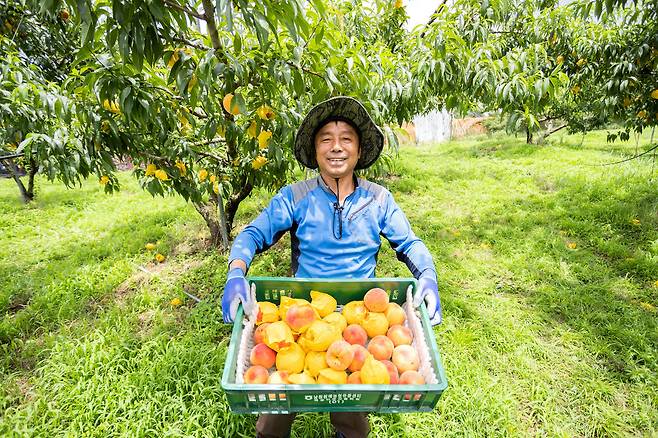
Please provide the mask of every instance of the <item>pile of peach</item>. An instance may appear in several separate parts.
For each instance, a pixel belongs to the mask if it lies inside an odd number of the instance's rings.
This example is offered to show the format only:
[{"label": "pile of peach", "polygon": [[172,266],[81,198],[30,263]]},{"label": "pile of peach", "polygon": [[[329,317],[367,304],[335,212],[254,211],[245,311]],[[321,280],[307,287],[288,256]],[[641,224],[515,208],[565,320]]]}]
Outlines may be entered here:
[{"label": "pile of peach", "polygon": [[398,304],[389,301],[388,293],[380,288],[373,288],[366,293],[362,301],[352,301],[344,306],[341,313],[337,312],[337,302],[332,296],[322,292],[311,291],[311,301],[282,296],[279,305],[269,302],[260,302],[254,335],[254,346],[250,353],[250,366],[244,374],[244,383],[259,384],[269,383],[279,384],[425,384],[423,376],[418,372],[419,356],[412,346],[413,336],[411,330],[403,325],[407,315]]}]

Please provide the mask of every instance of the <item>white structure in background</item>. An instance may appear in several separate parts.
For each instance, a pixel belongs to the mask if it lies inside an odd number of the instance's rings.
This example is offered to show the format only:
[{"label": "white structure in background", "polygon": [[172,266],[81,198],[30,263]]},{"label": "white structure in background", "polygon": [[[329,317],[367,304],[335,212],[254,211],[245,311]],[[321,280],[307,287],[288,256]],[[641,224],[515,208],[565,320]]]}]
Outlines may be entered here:
[{"label": "white structure in background", "polygon": [[[452,131],[452,116],[445,108],[444,110],[431,112],[425,115],[415,117],[413,121],[415,129],[415,139],[416,143],[449,141],[451,139]],[[415,27],[427,23],[434,12],[441,2],[440,0],[405,0],[406,11],[409,16],[409,20],[405,23],[405,27],[410,31]],[[447,4],[453,3],[448,0]]]},{"label": "white structure in background", "polygon": [[440,111],[433,111],[425,115],[415,117],[413,121],[415,129],[415,139],[416,143],[437,142],[447,141],[451,139],[452,131],[452,115],[446,110],[444,109]]}]

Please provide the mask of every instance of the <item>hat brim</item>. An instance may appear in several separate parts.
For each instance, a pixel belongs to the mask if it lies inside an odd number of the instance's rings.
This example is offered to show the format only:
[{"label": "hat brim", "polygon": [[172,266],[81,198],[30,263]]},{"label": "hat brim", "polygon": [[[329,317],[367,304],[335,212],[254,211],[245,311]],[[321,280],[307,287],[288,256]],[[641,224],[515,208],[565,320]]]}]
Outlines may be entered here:
[{"label": "hat brim", "polygon": [[359,101],[350,97],[340,96],[331,98],[318,104],[312,108],[302,122],[296,134],[294,145],[294,154],[298,161],[307,168],[314,169],[318,167],[316,156],[314,136],[325,120],[336,117],[351,120],[360,132],[360,157],[356,165],[355,170],[368,168],[377,160],[383,148],[384,140],[384,135],[371,118],[367,111]]}]

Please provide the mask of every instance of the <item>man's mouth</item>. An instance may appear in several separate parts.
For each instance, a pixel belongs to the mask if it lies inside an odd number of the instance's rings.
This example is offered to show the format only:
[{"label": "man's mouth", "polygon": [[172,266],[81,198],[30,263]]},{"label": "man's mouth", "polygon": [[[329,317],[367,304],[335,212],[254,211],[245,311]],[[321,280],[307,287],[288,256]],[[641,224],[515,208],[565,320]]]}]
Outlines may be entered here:
[{"label": "man's mouth", "polygon": [[332,163],[337,164],[341,163],[347,159],[345,158],[331,158],[327,160]]}]

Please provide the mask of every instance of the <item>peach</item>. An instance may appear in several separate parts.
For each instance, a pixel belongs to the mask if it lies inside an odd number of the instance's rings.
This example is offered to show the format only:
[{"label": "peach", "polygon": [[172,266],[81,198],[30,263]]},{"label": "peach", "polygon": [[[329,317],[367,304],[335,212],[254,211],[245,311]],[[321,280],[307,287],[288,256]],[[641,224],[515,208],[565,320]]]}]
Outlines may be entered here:
[{"label": "peach", "polygon": [[360,378],[360,371],[355,371],[357,372],[352,372],[352,373],[348,375],[347,382],[349,384],[361,384],[362,382]]},{"label": "peach", "polygon": [[386,335],[387,331],[389,327],[388,321],[383,313],[373,312],[369,312],[363,322],[362,325],[370,338],[380,335]]},{"label": "peach", "polygon": [[289,380],[289,373],[285,371],[275,371],[270,375],[267,383],[272,384],[286,384],[290,383]]},{"label": "peach", "polygon": [[278,321],[269,324],[265,330],[265,344],[272,349],[277,352],[284,348],[286,348],[294,342],[293,334],[289,326],[283,321]]},{"label": "peach", "polygon": [[390,384],[390,376],[388,370],[384,364],[378,360],[377,360],[371,355],[369,355],[360,371],[360,378],[363,384]]},{"label": "peach", "polygon": [[386,336],[393,341],[393,343],[396,347],[400,345],[411,345],[413,338],[413,334],[409,328],[401,325],[394,325],[387,330]]},{"label": "peach", "polygon": [[321,369],[328,368],[326,360],[326,352],[320,352],[310,351],[306,353],[305,361],[304,370],[313,377],[317,377]]},{"label": "peach", "polygon": [[397,324],[401,325],[405,322],[406,318],[406,314],[403,308],[399,304],[392,302],[390,302],[387,307],[384,313],[389,322],[389,326],[397,325]]},{"label": "peach", "polygon": [[337,302],[335,298],[328,294],[313,290],[310,291],[311,301],[311,305],[318,313],[321,318],[323,318],[328,315],[334,312],[337,306]]},{"label": "peach", "polygon": [[371,339],[367,346],[368,352],[372,354],[376,360],[386,360],[390,359],[393,351],[395,347],[392,341],[387,337],[383,335],[379,335]]},{"label": "peach", "polygon": [[[401,374],[399,383],[403,384],[422,385],[425,384],[425,380],[422,375],[418,372],[413,370],[407,370]],[[414,400],[419,400],[421,396],[419,393],[414,396]],[[406,394],[404,397],[405,400],[409,400],[411,398],[409,394]]]},{"label": "peach", "polygon": [[417,371],[413,370],[407,370],[400,375],[400,379],[399,384],[413,384],[418,385],[425,384],[425,380],[421,374]]},{"label": "peach", "polygon": [[368,335],[365,329],[361,326],[357,324],[350,324],[344,329],[342,333],[343,337],[348,343],[353,344],[359,344],[365,346],[368,339]]},{"label": "peach", "polygon": [[418,370],[420,360],[417,352],[412,346],[408,345],[399,345],[393,350],[392,357],[392,361],[397,367],[399,372],[403,373],[409,370]]},{"label": "peach", "polygon": [[296,343],[292,343],[290,346],[284,349],[280,350],[276,356],[276,368],[280,371],[286,371],[291,374],[299,373],[304,369],[305,357],[305,351]]},{"label": "peach", "polygon": [[381,361],[386,367],[389,373],[390,379],[390,384],[398,384],[399,382],[399,376],[397,368],[390,360],[384,360],[382,361]]},{"label": "peach", "polygon": [[250,367],[245,371],[244,375],[244,379],[245,383],[250,384],[263,384],[268,382],[269,374],[268,370],[264,367],[260,365],[255,365]]},{"label": "peach", "polygon": [[341,371],[347,369],[354,359],[354,352],[351,347],[351,344],[343,340],[337,340],[331,344],[326,353],[326,363],[330,368]]},{"label": "peach", "polygon": [[346,320],[348,324],[361,324],[365,318],[368,312],[367,308],[364,306],[363,301],[353,301],[346,304],[343,308],[342,313]]},{"label": "peach", "polygon": [[330,368],[326,368],[320,371],[317,380],[317,384],[343,384],[347,383],[347,374],[345,371],[335,370]]},{"label": "peach", "polygon": [[371,288],[365,295],[363,301],[364,304],[367,309],[372,312],[384,312],[386,309],[389,302],[389,297],[385,290],[378,288]]},{"label": "peach", "polygon": [[359,344],[355,344],[351,346],[354,353],[354,357],[351,363],[348,368],[352,372],[359,371],[362,367],[366,359],[370,354],[367,349],[363,346]]},{"label": "peach", "polygon": [[276,352],[263,343],[259,343],[253,347],[250,353],[250,361],[252,365],[260,365],[266,368],[270,368],[275,365],[276,356]]},{"label": "peach", "polygon": [[255,345],[261,343],[265,343],[265,331],[267,327],[268,327],[270,323],[264,323],[260,325],[255,329],[253,337]]},{"label": "peach", "polygon": [[317,318],[315,310],[308,304],[294,304],[287,311],[285,320],[293,332],[294,333],[304,333],[308,328]]},{"label": "peach", "polygon": [[279,311],[279,315],[281,320],[285,321],[287,312],[289,308],[293,305],[300,304],[306,304],[311,305],[307,300],[288,297],[289,296],[282,295],[280,298]]},{"label": "peach", "polygon": [[340,313],[336,312],[333,312],[323,318],[323,320],[334,326],[338,328],[341,334],[348,324],[344,316]]},{"label": "peach", "polygon": [[275,322],[279,320],[279,314],[277,305],[270,302],[264,301],[262,302],[258,302],[258,311],[257,315],[256,324],[259,325],[264,323],[268,323]]},{"label": "peach", "polygon": [[316,384],[316,381],[314,377],[304,371],[305,372],[295,374],[291,374],[289,377],[289,383],[296,384]]},{"label": "peach", "polygon": [[311,351],[322,352],[326,351],[333,342],[342,338],[340,331],[335,327],[328,323],[322,320],[316,320],[311,325],[299,339],[299,343],[305,351]]}]

